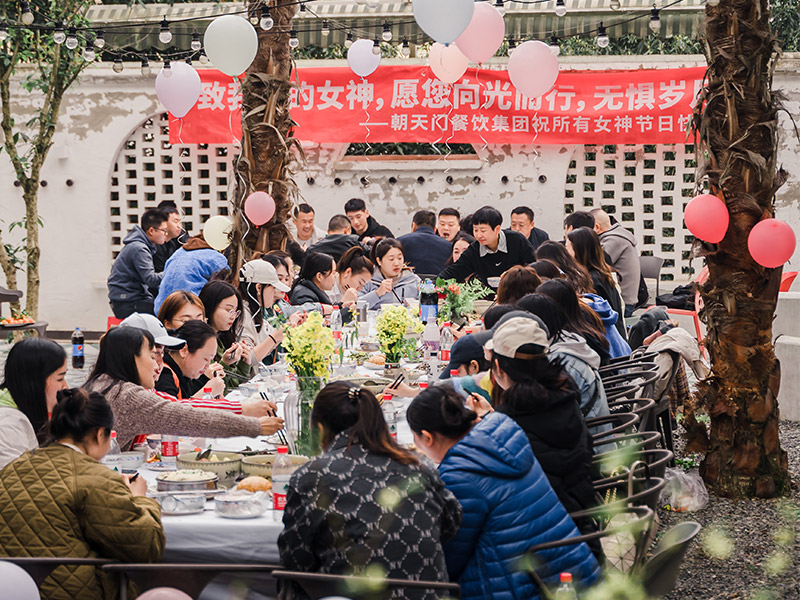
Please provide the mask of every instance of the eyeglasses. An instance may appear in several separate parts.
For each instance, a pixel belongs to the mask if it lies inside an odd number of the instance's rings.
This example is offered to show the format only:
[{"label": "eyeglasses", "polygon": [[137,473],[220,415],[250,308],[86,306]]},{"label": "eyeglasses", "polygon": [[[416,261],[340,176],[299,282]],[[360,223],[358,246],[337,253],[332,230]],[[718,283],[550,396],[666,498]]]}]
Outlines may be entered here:
[{"label": "eyeglasses", "polygon": [[168,228],[159,228],[155,230],[158,232],[162,232],[160,233],[168,234]]},{"label": "eyeglasses", "polygon": [[234,310],[236,309],[227,311],[227,313],[231,318],[235,319],[241,314],[241,310]]}]

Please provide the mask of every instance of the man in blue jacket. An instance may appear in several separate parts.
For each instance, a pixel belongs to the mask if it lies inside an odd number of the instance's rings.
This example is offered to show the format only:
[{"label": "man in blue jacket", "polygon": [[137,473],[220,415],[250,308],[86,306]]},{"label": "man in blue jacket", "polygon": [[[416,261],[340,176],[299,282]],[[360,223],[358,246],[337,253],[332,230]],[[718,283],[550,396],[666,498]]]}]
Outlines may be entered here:
[{"label": "man in blue jacket", "polygon": [[123,241],[124,246],[114,262],[108,280],[109,298],[112,310],[116,318],[124,319],[135,312],[153,314],[154,297],[151,290],[157,290],[161,282],[163,273],[156,273],[153,260],[157,247],[166,243],[168,235],[167,216],[161,209],[148,209],[142,216],[139,225],[133,227]]},{"label": "man in blue jacket", "polygon": [[403,244],[405,261],[414,269],[417,274],[428,275],[436,275],[444,269],[452,251],[452,244],[436,234],[434,230],[436,223],[436,216],[434,212],[427,210],[420,210],[415,213],[412,222],[412,233],[401,236],[397,239]]}]

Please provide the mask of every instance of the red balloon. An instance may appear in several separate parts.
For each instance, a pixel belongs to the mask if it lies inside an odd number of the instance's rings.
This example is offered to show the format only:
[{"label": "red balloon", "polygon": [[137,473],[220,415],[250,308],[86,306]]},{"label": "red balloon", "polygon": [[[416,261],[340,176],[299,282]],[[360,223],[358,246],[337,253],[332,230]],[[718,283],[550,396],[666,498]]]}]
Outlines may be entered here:
[{"label": "red balloon", "polygon": [[274,215],[276,209],[274,199],[268,193],[261,191],[253,192],[245,201],[244,206],[244,211],[248,219],[256,226],[260,226],[268,222]]},{"label": "red balloon", "polygon": [[725,204],[720,198],[711,194],[702,194],[694,198],[688,203],[684,212],[684,220],[687,227],[696,238],[711,243],[718,243],[725,237],[729,224],[729,213]]},{"label": "red balloon", "polygon": [[772,218],[761,221],[754,226],[748,237],[748,248],[753,259],[762,266],[769,268],[776,268],[781,266],[791,258],[796,246],[795,234],[789,225],[782,221]]}]

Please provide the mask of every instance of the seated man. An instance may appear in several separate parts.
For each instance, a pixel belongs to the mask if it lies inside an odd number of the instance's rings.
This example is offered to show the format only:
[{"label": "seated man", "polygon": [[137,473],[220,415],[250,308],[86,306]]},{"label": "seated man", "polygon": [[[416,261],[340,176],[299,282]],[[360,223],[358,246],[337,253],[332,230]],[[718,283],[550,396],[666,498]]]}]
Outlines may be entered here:
[{"label": "seated man", "polygon": [[436,235],[434,231],[435,219],[435,213],[428,210],[422,210],[415,213],[412,223],[412,232],[397,239],[403,244],[405,261],[414,269],[417,274],[424,275],[436,275],[444,269],[452,251],[451,243],[445,239]]},{"label": "seated man", "polygon": [[534,254],[530,244],[525,237],[514,231],[505,231],[501,230],[502,214],[491,206],[485,206],[473,214],[473,232],[476,239],[463,253],[458,261],[440,273],[440,278],[453,279],[463,282],[474,276],[493,289],[497,289],[501,275],[510,268],[516,265],[526,265],[534,261]]},{"label": "seated man", "polygon": [[594,228],[595,222],[593,215],[589,212],[585,211],[577,211],[567,215],[564,221],[564,239],[566,239],[567,234],[573,230],[582,227]]},{"label": "seated man", "polygon": [[325,237],[325,232],[321,229],[315,226],[315,211],[309,204],[303,203],[295,207],[292,214],[292,223],[295,229],[293,236],[295,240],[304,251]]},{"label": "seated man", "polygon": [[625,316],[631,316],[638,303],[641,273],[639,256],[636,247],[636,241],[632,233],[619,223],[612,225],[608,214],[602,209],[595,209],[591,211],[595,221],[594,230],[598,235],[608,263],[620,276],[620,285],[625,306]]},{"label": "seated man", "polygon": [[526,206],[520,206],[512,210],[510,229],[519,233],[526,237],[529,241],[535,253],[539,245],[545,241],[549,240],[549,236],[545,231],[534,226],[534,214],[532,209]]},{"label": "seated man", "polygon": [[366,207],[364,200],[357,198],[352,198],[344,205],[345,213],[350,221],[352,227],[353,233],[359,236],[359,241],[368,241],[369,238],[385,237],[394,238],[393,233],[386,227],[378,223],[369,213]]},{"label": "seated man", "polygon": [[[453,208],[446,207],[440,210],[438,214],[437,229],[437,234],[452,244],[461,227],[460,221],[461,219],[459,211]],[[472,235],[470,230],[469,234]]]},{"label": "seated man", "polygon": [[337,263],[343,254],[350,248],[359,244],[358,236],[352,234],[351,224],[348,218],[343,215],[336,215],[330,219],[328,226],[327,235],[309,248],[309,253],[314,252],[319,252],[327,254],[332,257]]}]

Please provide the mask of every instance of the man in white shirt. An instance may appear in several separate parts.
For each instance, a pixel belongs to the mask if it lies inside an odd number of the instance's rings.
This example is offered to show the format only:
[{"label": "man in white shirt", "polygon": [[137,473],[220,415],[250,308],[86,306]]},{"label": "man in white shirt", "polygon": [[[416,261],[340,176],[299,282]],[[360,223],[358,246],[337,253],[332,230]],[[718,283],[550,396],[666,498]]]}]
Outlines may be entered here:
[{"label": "man in white shirt", "polygon": [[317,242],[325,237],[326,233],[315,226],[315,211],[311,205],[303,203],[294,208],[292,221],[296,231],[294,235],[295,239],[304,251]]}]

